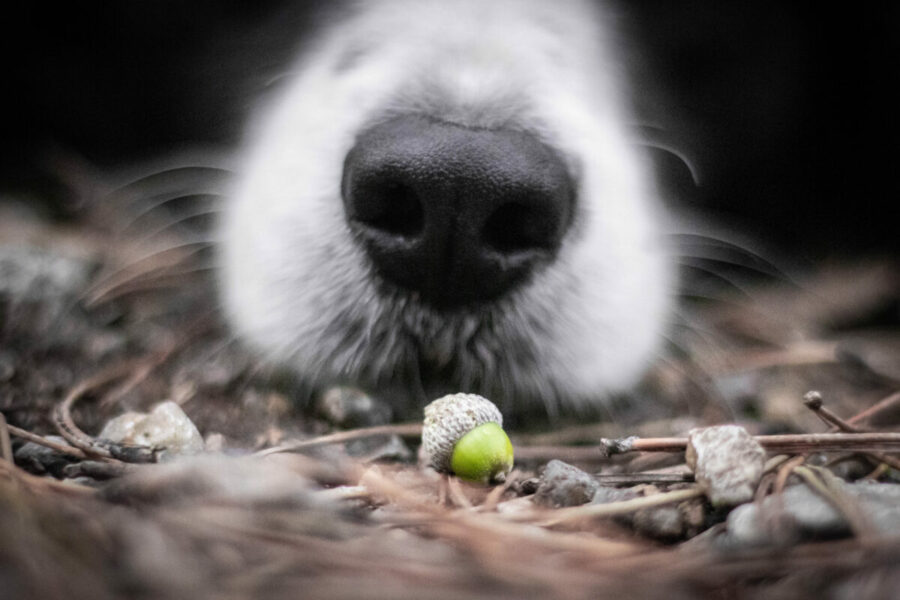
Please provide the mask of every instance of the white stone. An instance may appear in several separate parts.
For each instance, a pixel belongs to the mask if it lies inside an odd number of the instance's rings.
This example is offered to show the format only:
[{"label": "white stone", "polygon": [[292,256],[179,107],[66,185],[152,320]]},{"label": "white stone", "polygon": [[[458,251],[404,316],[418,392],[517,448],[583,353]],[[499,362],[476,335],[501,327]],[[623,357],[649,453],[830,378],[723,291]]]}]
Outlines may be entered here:
[{"label": "white stone", "polygon": [[735,425],[722,425],[691,430],[688,435],[688,445],[686,453],[687,463],[694,472],[696,481],[703,487],[711,503],[715,506],[734,506],[752,500],[757,485],[763,473],[766,455],[765,451],[755,439],[742,427]]},{"label": "white stone", "polygon": [[100,438],[123,444],[133,444],[165,449],[164,455],[170,456],[200,453],[204,448],[204,441],[197,428],[176,402],[166,401],[155,406],[150,413],[129,412],[114,418],[107,422],[100,434]]}]

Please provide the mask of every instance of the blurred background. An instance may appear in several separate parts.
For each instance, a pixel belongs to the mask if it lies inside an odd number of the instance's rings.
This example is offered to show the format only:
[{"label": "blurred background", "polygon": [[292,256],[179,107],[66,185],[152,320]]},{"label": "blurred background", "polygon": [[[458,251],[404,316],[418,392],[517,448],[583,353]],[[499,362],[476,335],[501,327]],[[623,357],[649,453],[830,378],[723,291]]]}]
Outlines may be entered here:
[{"label": "blurred background", "polygon": [[[629,44],[625,58],[632,73],[640,124],[657,145],[676,147],[698,173],[696,185],[683,163],[668,152],[653,151],[662,184],[671,203],[715,218],[800,261],[867,255],[892,255],[898,248],[898,179],[895,164],[900,99],[895,80],[900,72],[900,4],[875,0],[851,8],[814,2],[751,2],[631,0],[616,7],[616,22]],[[0,197],[28,202],[51,218],[64,219],[73,217],[71,181],[60,175],[60,160],[90,165],[101,172],[192,148],[217,150],[235,147],[253,101],[273,88],[308,35],[320,2],[209,0],[87,0],[68,4],[37,0],[3,11],[3,114],[0,129]]]}]

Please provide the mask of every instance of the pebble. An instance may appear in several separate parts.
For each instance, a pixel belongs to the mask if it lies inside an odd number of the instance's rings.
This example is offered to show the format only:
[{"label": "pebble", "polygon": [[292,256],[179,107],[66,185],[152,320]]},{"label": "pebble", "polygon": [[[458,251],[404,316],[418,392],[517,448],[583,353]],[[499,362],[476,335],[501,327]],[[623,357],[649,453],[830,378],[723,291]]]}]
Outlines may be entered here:
[{"label": "pebble", "polygon": [[129,412],[114,418],[107,422],[100,434],[100,438],[124,444],[133,444],[161,448],[165,449],[160,455],[161,460],[179,455],[200,453],[204,448],[204,440],[195,426],[177,403],[167,400],[157,405],[148,413]]},{"label": "pebble", "polygon": [[[29,441],[25,443],[15,451],[14,456],[16,463],[31,473],[42,475],[48,473],[58,478],[63,478],[65,467],[73,463],[75,459],[46,446]],[[48,434],[47,439],[58,443],[67,444],[66,440],[58,436]]]},{"label": "pebble", "polygon": [[355,440],[347,443],[345,447],[348,454],[354,457],[363,458],[367,461],[407,461],[413,459],[413,454],[406,443],[398,435],[377,436]]},{"label": "pebble", "polygon": [[600,487],[599,483],[594,477],[578,468],[559,460],[551,460],[545,467],[542,473],[534,499],[537,504],[554,508],[580,505],[591,502]]},{"label": "pebble", "polygon": [[318,412],[332,424],[345,428],[352,428],[382,425],[389,423],[392,417],[392,412],[389,405],[357,389],[350,387],[339,386],[330,388],[323,393],[317,404]]},{"label": "pebble", "polygon": [[650,509],[646,509],[635,512],[632,518],[632,525],[637,532],[645,536],[661,540],[674,540],[682,538],[685,532],[685,522],[681,510],[676,506],[661,506]]},{"label": "pebble", "polygon": [[[617,516],[614,520],[623,526],[630,527],[643,536],[666,542],[670,542],[684,538],[689,527],[689,523],[682,506],[667,505],[640,510],[633,513]],[[619,488],[608,486],[601,486],[594,495],[593,502],[603,504],[631,500],[642,496],[647,488],[644,484],[627,488]]]},{"label": "pebble", "polygon": [[0,296],[12,302],[44,302],[71,297],[83,290],[88,280],[92,266],[89,262],[60,254],[36,246],[9,244],[0,246]]},{"label": "pebble", "polygon": [[[826,500],[805,485],[795,485],[785,489],[781,497],[769,496],[761,504],[749,503],[738,507],[729,514],[726,523],[726,534],[722,541],[730,547],[742,548],[777,545],[797,541],[846,536],[851,533],[850,526],[841,514]],[[837,484],[850,497],[860,504],[861,511],[877,531],[887,535],[900,533],[900,484],[865,482],[848,483],[837,480]]]},{"label": "pebble", "polygon": [[689,466],[694,472],[696,481],[703,487],[711,503],[717,507],[740,505],[751,500],[764,468],[766,453],[756,440],[742,427],[735,425],[722,425],[693,430],[689,431],[686,459]]},{"label": "pebble", "polygon": [[627,488],[619,488],[605,485],[598,488],[592,499],[593,503],[603,504],[629,500],[642,496],[638,486]]}]

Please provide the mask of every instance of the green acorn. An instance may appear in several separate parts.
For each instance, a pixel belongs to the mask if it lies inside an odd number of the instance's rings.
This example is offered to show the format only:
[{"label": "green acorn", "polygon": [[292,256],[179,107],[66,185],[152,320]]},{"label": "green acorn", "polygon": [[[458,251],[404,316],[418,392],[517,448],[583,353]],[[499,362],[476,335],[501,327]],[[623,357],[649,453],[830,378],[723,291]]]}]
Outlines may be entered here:
[{"label": "green acorn", "polygon": [[435,400],[426,406],[422,440],[424,450],[430,465],[438,471],[452,473],[463,479],[482,483],[503,482],[513,465],[513,447],[502,426],[502,416],[498,408],[489,400],[474,394],[451,394]]}]

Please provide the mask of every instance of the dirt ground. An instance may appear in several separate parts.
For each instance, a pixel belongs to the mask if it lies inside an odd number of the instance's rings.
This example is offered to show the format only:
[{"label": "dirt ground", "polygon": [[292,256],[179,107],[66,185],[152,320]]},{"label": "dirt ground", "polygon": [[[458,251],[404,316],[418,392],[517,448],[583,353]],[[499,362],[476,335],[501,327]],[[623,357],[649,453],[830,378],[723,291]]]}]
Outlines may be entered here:
[{"label": "dirt ground", "polygon": [[[787,511],[770,510],[766,515],[781,533],[774,543],[751,546],[727,543],[729,508],[713,507],[702,494],[638,508],[623,503],[697,488],[679,447],[603,457],[600,438],[682,439],[692,427],[737,422],[755,436],[823,434],[846,425],[871,434],[900,432],[900,271],[895,257],[818,265],[787,274],[752,254],[691,239],[701,257],[684,268],[694,286],[672,328],[670,348],[633,394],[608,400],[597,414],[534,419],[510,431],[517,453],[516,468],[504,484],[490,488],[467,484],[419,466],[416,426],[387,426],[377,410],[365,409],[356,422],[322,408],[322,390],[309,390],[286,374],[257,364],[227,333],[216,310],[214,264],[202,196],[194,195],[180,217],[163,189],[159,197],[167,212],[139,208],[132,199],[146,196],[146,185],[176,190],[197,173],[168,175],[164,186],[141,179],[83,207],[76,220],[50,224],[22,206],[0,204],[0,413],[0,582],[0,599],[151,598],[773,598],[889,598],[900,586],[900,531],[867,525],[866,505],[820,491],[851,524],[847,530],[812,535],[796,529]],[[887,487],[899,482],[889,435],[838,450],[812,435],[801,449],[768,450],[775,460],[756,491],[756,503],[808,482],[803,473]],[[190,460],[145,464],[156,459],[97,442],[96,436],[106,420],[130,410],[145,411],[164,399],[178,403],[204,437],[207,452]],[[556,457],[591,473],[609,498],[606,516],[534,503],[544,466]],[[827,411],[812,410],[802,401],[809,390],[819,390]],[[416,414],[394,416],[393,421],[415,422]],[[202,176],[214,188],[215,172]],[[345,429],[345,438],[323,437]]]}]

